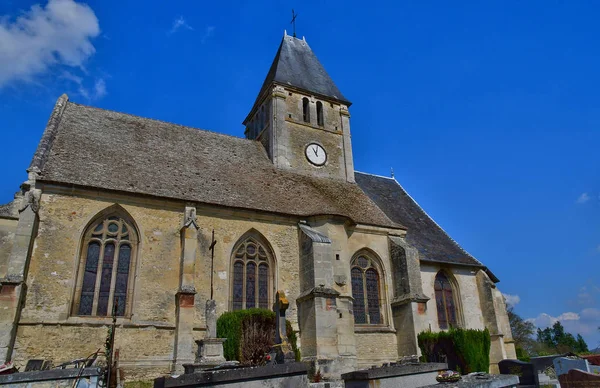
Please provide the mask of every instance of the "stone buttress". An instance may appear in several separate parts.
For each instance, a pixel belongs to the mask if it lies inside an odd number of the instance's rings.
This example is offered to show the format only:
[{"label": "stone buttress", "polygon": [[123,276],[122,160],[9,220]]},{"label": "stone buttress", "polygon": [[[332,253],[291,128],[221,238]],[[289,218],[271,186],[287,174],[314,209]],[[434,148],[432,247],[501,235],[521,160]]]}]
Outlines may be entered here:
[{"label": "stone buttress", "polygon": [[340,293],[334,289],[334,269],[332,243],[328,237],[305,224],[300,223],[299,228],[300,254],[300,294],[297,299],[298,315],[302,346],[302,360],[310,363],[313,372],[319,371],[326,378],[338,378],[343,373],[349,370],[353,370],[356,364],[356,349],[354,341],[354,323],[352,317],[352,301],[347,298],[340,298]]}]

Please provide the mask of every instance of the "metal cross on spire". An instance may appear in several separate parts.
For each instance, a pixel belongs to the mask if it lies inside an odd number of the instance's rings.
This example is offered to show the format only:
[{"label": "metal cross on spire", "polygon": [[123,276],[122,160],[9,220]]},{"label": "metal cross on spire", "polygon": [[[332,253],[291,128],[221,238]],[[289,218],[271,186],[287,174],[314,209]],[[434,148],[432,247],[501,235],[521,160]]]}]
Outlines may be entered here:
[{"label": "metal cross on spire", "polygon": [[292,9],[292,19],[290,23],[291,24],[293,25],[293,37],[296,37],[296,17],[299,15],[294,12],[294,9]]}]

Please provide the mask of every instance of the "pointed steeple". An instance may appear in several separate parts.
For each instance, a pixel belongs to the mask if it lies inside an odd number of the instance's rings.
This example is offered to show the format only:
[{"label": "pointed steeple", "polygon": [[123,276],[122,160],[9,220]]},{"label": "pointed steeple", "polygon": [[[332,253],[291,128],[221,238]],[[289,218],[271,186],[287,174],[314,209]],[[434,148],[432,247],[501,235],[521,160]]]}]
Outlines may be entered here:
[{"label": "pointed steeple", "polygon": [[351,102],[346,99],[335,84],[309,46],[304,37],[301,39],[285,34],[279,47],[276,55],[255,102],[255,105],[262,98],[263,94],[273,82],[285,86],[290,86],[305,91],[310,94],[314,94],[334,100],[350,106]]}]

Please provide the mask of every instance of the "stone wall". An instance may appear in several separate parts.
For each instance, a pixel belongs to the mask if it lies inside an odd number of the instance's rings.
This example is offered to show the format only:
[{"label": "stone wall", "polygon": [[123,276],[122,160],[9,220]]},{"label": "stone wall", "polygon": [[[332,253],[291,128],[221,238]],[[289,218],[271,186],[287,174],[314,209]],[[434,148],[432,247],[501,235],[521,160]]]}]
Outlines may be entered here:
[{"label": "stone wall", "polygon": [[381,366],[384,363],[397,361],[398,357],[396,341],[396,334],[392,332],[374,332],[370,333],[362,332],[355,332],[357,351],[357,366],[360,368],[367,368],[373,365]]},{"label": "stone wall", "polygon": [[[73,314],[73,303],[82,247],[81,238],[87,227],[100,212],[117,204],[129,214],[137,229],[140,240],[135,271],[131,315],[117,319],[116,347],[120,349],[120,363],[127,380],[152,377],[172,370],[176,344],[177,316],[176,295],[180,286],[181,256],[181,229],[184,220],[186,204],[179,202],[80,190],[64,190],[57,186],[46,186],[41,199],[38,234],[35,242],[27,279],[27,295],[18,328],[13,358],[18,367],[23,367],[29,358],[46,358],[58,363],[87,356],[103,346],[111,319],[107,317],[84,317]],[[340,294],[335,321],[337,333],[337,354],[346,358],[343,365],[351,365],[357,356],[359,363],[369,364],[395,361],[398,357],[397,341],[390,308],[393,292],[392,274],[386,230],[374,227],[347,224],[344,219],[333,217],[307,218],[309,224],[332,240],[329,260],[334,278],[328,277],[327,284]],[[231,309],[231,254],[238,241],[249,232],[261,235],[269,244],[275,258],[274,279],[271,292],[282,290],[287,294],[290,305],[287,315],[295,330],[299,330],[296,298],[300,293],[300,248],[298,218],[271,215],[255,212],[198,205],[196,222],[199,228],[194,277],[195,297],[191,339],[202,339],[205,333],[204,316],[204,301],[210,297],[210,245],[213,228],[217,242],[214,254],[214,294],[218,314]],[[354,255],[361,250],[369,253],[381,266],[380,280],[383,323],[373,332],[355,330],[351,304],[350,263]],[[177,354],[177,359],[194,356]],[[302,348],[302,332],[298,342]]]},{"label": "stone wall", "polygon": [[[347,172],[348,166],[352,166],[352,157],[349,130],[349,122],[341,113],[342,108],[347,113],[346,107],[339,104],[321,100],[314,96],[303,94],[294,90],[277,87],[279,97],[272,100],[275,119],[273,126],[274,145],[273,156],[274,163],[279,167],[292,169],[298,173],[308,173],[315,176],[330,177],[341,179],[347,179],[347,174],[351,173],[353,182],[353,169]],[[327,153],[327,162],[322,166],[315,167],[307,161],[305,154],[306,147],[313,142],[320,144]],[[303,98],[309,98],[310,122],[303,122]],[[317,102],[321,102],[323,105],[324,123],[323,127],[318,125],[316,107]]]},{"label": "stone wall", "polygon": [[[136,225],[140,238],[137,265],[135,271],[132,316],[118,319],[116,347],[120,349],[120,363],[126,375],[135,378],[155,377],[159,373],[169,373],[173,360],[176,323],[176,296],[179,286],[181,248],[180,231],[184,216],[185,204],[167,201],[155,202],[150,200],[81,192],[77,197],[46,191],[41,200],[39,233],[36,238],[27,280],[27,294],[18,329],[13,358],[17,366],[23,367],[29,358],[46,358],[58,363],[86,356],[103,346],[111,319],[106,317],[82,317],[72,314],[82,235],[89,224],[99,212],[117,203],[130,214]],[[299,292],[298,275],[298,237],[297,220],[277,219],[270,217],[199,207],[197,221],[199,227],[195,277],[195,316],[193,324],[193,339],[201,339],[204,335],[204,301],[210,297],[210,254],[208,250],[213,228],[218,241],[215,251],[214,297],[217,302],[217,311],[221,313],[230,309],[230,258],[234,246],[242,235],[252,229],[264,236],[271,245],[276,259],[275,278],[272,290],[283,289],[290,298],[289,318],[297,330],[297,315],[295,299]]]},{"label": "stone wall", "polygon": [[6,276],[7,267],[10,254],[12,248],[18,221],[14,219],[8,219],[0,218],[0,279]]},{"label": "stone wall", "polygon": [[464,328],[473,329],[484,329],[485,327],[480,305],[479,294],[476,277],[476,270],[470,268],[442,266],[436,264],[426,263],[421,263],[421,273],[423,289],[424,294],[432,299],[427,304],[425,313],[420,321],[422,326],[417,331],[417,333],[426,330],[439,331],[438,319],[435,301],[434,280],[438,272],[443,268],[449,273],[451,273],[458,287],[458,294],[455,296],[461,323]]}]

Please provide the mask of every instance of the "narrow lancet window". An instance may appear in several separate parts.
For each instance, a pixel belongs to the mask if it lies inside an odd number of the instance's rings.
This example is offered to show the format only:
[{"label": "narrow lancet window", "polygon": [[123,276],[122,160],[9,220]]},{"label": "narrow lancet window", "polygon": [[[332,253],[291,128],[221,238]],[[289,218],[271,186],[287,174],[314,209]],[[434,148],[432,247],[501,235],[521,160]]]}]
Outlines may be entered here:
[{"label": "narrow lancet window", "polygon": [[310,123],[310,106],[309,99],[305,97],[302,99],[303,105],[303,121],[306,123]]},{"label": "narrow lancet window", "polygon": [[376,325],[383,324],[383,320],[381,310],[380,296],[381,288],[379,270],[374,260],[365,254],[361,254],[352,261],[351,268],[351,275],[352,295],[354,299],[353,308],[355,324],[372,324]]},{"label": "narrow lancet window", "polygon": [[323,110],[323,106],[322,102],[318,101],[316,105],[317,109],[317,124],[320,126],[324,126],[324,119]]},{"label": "narrow lancet window", "polygon": [[440,329],[447,329],[450,327],[456,327],[458,324],[457,313],[455,299],[455,293],[452,285],[446,274],[441,271],[436,275],[434,287],[438,318],[438,324]]}]

